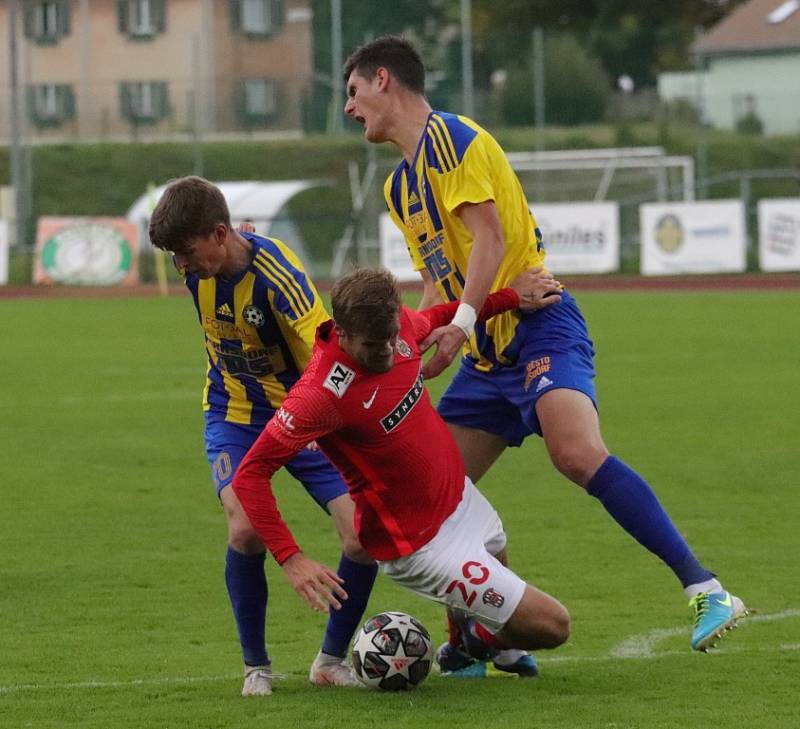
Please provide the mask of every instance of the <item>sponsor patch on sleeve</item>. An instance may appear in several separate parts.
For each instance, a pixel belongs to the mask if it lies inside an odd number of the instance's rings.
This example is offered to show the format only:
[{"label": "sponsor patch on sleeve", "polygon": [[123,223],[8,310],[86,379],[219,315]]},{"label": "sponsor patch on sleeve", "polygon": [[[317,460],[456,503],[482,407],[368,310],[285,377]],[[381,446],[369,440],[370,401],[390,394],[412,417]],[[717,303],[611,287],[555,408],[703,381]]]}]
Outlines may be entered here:
[{"label": "sponsor patch on sleeve", "polygon": [[342,398],[349,386],[353,381],[355,377],[355,371],[336,361],[325,379],[323,386],[335,394],[337,398]]},{"label": "sponsor patch on sleeve", "polygon": [[276,423],[279,428],[288,434],[291,434],[295,429],[294,416],[282,407],[276,412],[275,417]]}]

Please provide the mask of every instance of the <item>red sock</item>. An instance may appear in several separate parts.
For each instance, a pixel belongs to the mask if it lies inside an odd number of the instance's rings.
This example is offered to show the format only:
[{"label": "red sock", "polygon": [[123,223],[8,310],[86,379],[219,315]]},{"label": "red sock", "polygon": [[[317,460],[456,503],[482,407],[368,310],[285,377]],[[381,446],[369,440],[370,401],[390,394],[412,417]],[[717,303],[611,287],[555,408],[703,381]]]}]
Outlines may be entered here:
[{"label": "red sock", "polygon": [[447,616],[448,644],[457,648],[462,644],[460,628],[448,611]]},{"label": "red sock", "polygon": [[473,631],[476,636],[488,646],[502,650],[508,647],[479,623],[475,622],[473,627]]}]

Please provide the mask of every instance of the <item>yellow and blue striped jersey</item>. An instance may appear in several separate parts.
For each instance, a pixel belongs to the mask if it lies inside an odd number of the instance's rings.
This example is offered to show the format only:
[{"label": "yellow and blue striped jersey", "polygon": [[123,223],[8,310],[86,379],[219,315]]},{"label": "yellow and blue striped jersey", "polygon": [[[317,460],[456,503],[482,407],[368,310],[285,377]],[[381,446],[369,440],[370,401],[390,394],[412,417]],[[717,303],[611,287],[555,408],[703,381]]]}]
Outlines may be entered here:
[{"label": "yellow and blue striped jersey", "polygon": [[202,279],[187,273],[186,284],[192,294],[204,332],[208,361],[206,382],[203,394],[203,408],[230,422],[244,424],[265,424],[281,405],[288,391],[299,378],[309,361],[317,327],[329,317],[313,284],[296,255],[280,241],[242,233],[253,244],[253,256],[249,265],[242,273],[229,280]]},{"label": "yellow and blue striped jersey", "polygon": [[[412,164],[403,160],[386,180],[384,194],[391,217],[403,233],[412,260],[417,270],[427,269],[444,301],[454,301],[462,296],[473,241],[469,231],[455,211],[463,203],[495,202],[504,233],[506,251],[491,290],[495,291],[506,286],[523,270],[543,264],[544,258],[541,235],[518,179],[499,144],[488,132],[466,117],[433,110],[429,116]],[[489,370],[496,364],[510,364],[504,352],[513,339],[520,315],[516,312],[506,312],[476,326],[475,334],[467,345],[478,369]]]}]

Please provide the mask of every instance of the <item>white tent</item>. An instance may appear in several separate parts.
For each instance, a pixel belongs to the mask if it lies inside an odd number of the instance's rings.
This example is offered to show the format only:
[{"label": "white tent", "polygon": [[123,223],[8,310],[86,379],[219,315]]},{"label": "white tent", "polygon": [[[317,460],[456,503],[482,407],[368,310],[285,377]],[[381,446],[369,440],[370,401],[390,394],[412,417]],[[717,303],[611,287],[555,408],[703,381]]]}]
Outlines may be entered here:
[{"label": "white tent", "polygon": [[[313,273],[310,260],[299,232],[285,209],[286,204],[293,196],[306,189],[328,185],[325,181],[292,180],[276,182],[250,181],[235,181],[214,183],[222,192],[228,204],[233,225],[246,221],[252,222],[258,234],[280,239],[292,248],[299,256],[308,270]],[[142,238],[141,250],[146,252],[150,249],[147,231],[151,212],[168,185],[162,185],[138,197],[125,216],[139,226]]]}]

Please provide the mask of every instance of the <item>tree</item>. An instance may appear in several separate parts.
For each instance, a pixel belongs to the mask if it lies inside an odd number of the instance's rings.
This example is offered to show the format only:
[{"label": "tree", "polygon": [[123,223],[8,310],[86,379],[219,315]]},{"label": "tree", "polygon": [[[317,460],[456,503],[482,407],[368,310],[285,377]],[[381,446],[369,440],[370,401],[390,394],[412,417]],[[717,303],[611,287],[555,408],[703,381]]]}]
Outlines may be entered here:
[{"label": "tree", "polygon": [[[547,123],[567,125],[599,121],[603,119],[610,96],[610,86],[606,75],[599,63],[585,50],[574,34],[562,32],[549,34],[545,41],[545,102]],[[532,55],[530,47],[510,72],[501,93],[501,113],[505,122],[511,124],[532,124],[535,118],[533,79],[530,60]]]}]

